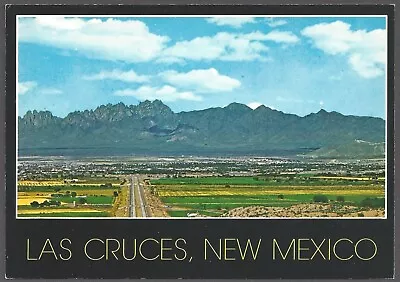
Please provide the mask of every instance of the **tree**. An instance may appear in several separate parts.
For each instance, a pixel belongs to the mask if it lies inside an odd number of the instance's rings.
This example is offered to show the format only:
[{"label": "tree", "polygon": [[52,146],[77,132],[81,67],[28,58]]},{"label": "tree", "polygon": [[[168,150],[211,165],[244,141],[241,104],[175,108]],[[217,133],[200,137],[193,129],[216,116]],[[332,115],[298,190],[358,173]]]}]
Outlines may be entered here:
[{"label": "tree", "polygon": [[30,203],[31,206],[36,208],[37,207],[41,206],[40,205],[37,201],[34,201]]},{"label": "tree", "polygon": [[50,206],[50,202],[47,200],[46,200],[40,204],[38,205],[42,207],[45,206]]},{"label": "tree", "polygon": [[345,200],[344,196],[337,196],[337,199],[335,199],[339,202],[344,202]]},{"label": "tree", "polygon": [[327,203],[328,201],[328,200],[327,196],[323,195],[316,195],[313,197],[313,201],[316,202]]},{"label": "tree", "polygon": [[283,194],[279,194],[281,195],[278,195],[278,199],[284,199],[284,195]]},{"label": "tree", "polygon": [[83,204],[87,203],[87,202],[86,198],[79,198],[79,204]]},{"label": "tree", "polygon": [[76,197],[77,193],[74,191],[72,191],[71,194],[72,197]]},{"label": "tree", "polygon": [[117,197],[118,196],[118,192],[116,191],[113,192],[114,197]]}]

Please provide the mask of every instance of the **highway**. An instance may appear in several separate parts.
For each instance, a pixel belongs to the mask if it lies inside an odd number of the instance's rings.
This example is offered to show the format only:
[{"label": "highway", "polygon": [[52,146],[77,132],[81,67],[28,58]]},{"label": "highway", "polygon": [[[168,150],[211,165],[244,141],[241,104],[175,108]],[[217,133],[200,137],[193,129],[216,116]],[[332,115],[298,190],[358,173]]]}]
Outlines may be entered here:
[{"label": "highway", "polygon": [[[129,216],[130,217],[147,217],[151,216],[146,205],[146,202],[144,194],[143,185],[144,184],[140,183],[139,176],[133,175],[131,177],[130,187]],[[138,212],[136,212],[136,208],[138,208]]]},{"label": "highway", "polygon": [[129,213],[129,217],[136,217],[136,213],[135,198],[135,192],[134,194],[135,187],[135,183],[134,178],[135,177],[131,176],[130,189],[130,196]]},{"label": "highway", "polygon": [[139,199],[142,216],[143,217],[147,217],[147,214],[145,206],[144,193],[143,188],[143,184],[139,183],[139,181],[138,180],[138,185],[136,186],[138,190]]}]

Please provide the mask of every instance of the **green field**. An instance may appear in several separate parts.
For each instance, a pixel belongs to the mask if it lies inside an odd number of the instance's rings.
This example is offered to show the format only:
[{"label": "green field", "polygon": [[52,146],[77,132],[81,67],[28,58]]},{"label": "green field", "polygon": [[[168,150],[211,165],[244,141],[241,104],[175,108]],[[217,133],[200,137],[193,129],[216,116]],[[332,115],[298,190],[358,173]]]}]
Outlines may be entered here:
[{"label": "green field", "polygon": [[86,179],[80,183],[63,183],[62,179],[54,180],[45,180],[39,181],[35,180],[19,182],[18,189],[18,216],[25,217],[98,217],[112,216],[113,206],[116,198],[115,193],[119,194],[121,188],[119,179],[95,179]]},{"label": "green field", "polygon": [[384,180],[375,180],[369,179],[361,180],[355,177],[352,179],[343,179],[338,177],[337,179],[330,179],[316,178],[311,175],[294,176],[292,175],[284,175],[282,176],[260,177],[192,177],[170,178],[164,178],[153,180],[152,179],[151,184],[158,185],[238,185],[261,186],[283,186],[287,185],[296,186],[300,186],[304,185],[309,186],[318,186],[341,185],[367,185],[384,184]]},{"label": "green field", "polygon": [[[114,198],[110,196],[101,195],[99,196],[87,196],[83,199],[86,199],[87,202],[86,203],[90,205],[110,205],[114,202],[113,201]],[[77,202],[79,201],[79,197],[64,196],[62,197],[53,197],[50,199],[57,201],[59,201],[65,203],[70,203]]]},{"label": "green field", "polygon": [[111,187],[103,187],[99,185],[92,185],[88,184],[84,185],[74,184],[67,184],[63,185],[41,186],[30,186],[18,185],[18,191],[25,192],[42,192],[69,191],[90,190],[114,190],[118,189],[119,185],[114,185]]},{"label": "green field", "polygon": [[310,185],[304,182],[304,177],[276,177],[269,178],[253,177],[215,177],[193,178],[166,178],[151,181],[153,191],[168,208],[168,214],[173,217],[183,217],[190,213],[197,213],[207,216],[218,216],[227,211],[234,208],[252,206],[277,207],[289,207],[294,205],[315,202],[315,195],[321,195],[326,198],[326,202],[338,205],[346,205],[363,207],[368,206],[376,208],[383,208],[385,203],[384,196],[384,188],[380,181],[375,181],[368,179],[316,179],[310,178]]}]

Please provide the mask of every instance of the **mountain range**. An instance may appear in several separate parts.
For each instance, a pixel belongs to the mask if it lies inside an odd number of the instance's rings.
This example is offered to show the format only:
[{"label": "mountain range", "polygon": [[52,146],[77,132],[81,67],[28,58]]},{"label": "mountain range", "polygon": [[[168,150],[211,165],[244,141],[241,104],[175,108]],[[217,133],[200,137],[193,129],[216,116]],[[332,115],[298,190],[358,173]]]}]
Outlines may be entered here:
[{"label": "mountain range", "polygon": [[147,154],[151,155],[174,154],[207,154],[211,155],[230,154],[259,154],[273,156],[281,156],[296,155],[330,157],[340,156],[343,149],[349,157],[380,157],[384,153],[385,131],[385,122],[382,118],[344,115],[340,113],[321,110],[303,117],[275,110],[262,105],[254,110],[243,104],[232,103],[225,107],[218,107],[201,110],[175,113],[166,105],[159,100],[149,101],[147,100],[136,105],[126,105],[122,103],[102,105],[93,110],[75,111],[62,118],[55,116],[50,111],[29,111],[22,117],[18,117],[18,147],[20,155],[39,154],[86,154],[90,155],[125,154]]}]

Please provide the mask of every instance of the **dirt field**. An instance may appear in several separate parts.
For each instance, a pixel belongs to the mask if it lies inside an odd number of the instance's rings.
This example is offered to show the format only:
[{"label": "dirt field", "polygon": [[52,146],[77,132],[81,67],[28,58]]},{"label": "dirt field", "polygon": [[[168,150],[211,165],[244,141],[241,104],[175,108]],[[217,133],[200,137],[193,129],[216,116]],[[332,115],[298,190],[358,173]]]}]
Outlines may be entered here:
[{"label": "dirt field", "polygon": [[345,205],[341,206],[329,204],[300,204],[289,207],[269,207],[257,206],[241,207],[233,209],[221,216],[224,217],[274,217],[285,218],[302,217],[306,218],[315,217],[384,217],[384,209],[379,208],[379,209],[362,208],[358,207]]},{"label": "dirt field", "polygon": [[169,216],[165,207],[165,204],[157,197],[151,194],[147,187],[144,189],[145,193],[145,195],[148,207],[149,207],[151,215],[149,216],[154,217],[169,217]]}]

